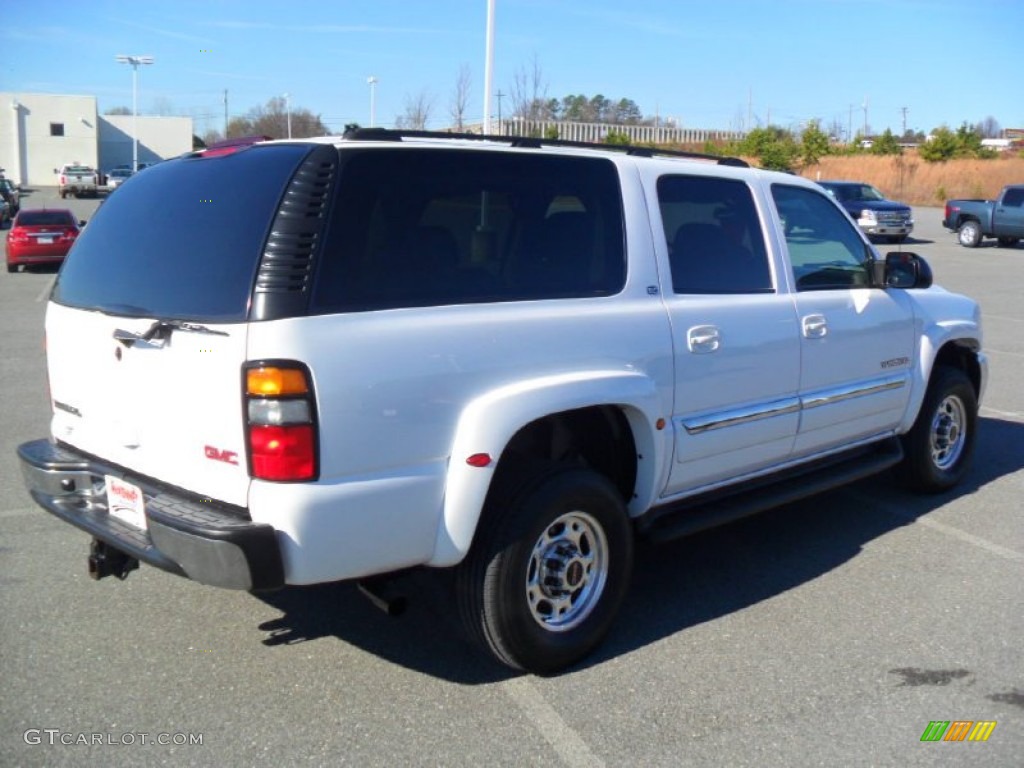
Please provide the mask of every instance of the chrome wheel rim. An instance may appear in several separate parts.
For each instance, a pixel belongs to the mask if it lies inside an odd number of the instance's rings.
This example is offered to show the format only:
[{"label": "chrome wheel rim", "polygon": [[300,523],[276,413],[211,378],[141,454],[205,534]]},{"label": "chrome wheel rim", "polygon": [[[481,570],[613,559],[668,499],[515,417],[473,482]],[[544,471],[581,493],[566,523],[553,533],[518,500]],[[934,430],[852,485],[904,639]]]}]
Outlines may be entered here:
[{"label": "chrome wheel rim", "polygon": [[962,228],[960,232],[960,239],[962,244],[967,245],[973,245],[977,239],[977,231],[974,226],[968,225]]},{"label": "chrome wheel rim", "polygon": [[529,610],[535,621],[546,630],[556,632],[571,630],[585,620],[593,611],[600,599],[607,581],[609,562],[607,538],[600,524],[589,514],[579,511],[573,511],[560,516],[547,526],[532,548],[526,579],[526,594]]},{"label": "chrome wheel rim", "polygon": [[954,466],[962,454],[966,439],[966,410],[960,398],[949,394],[938,406],[932,420],[930,435],[930,446],[932,461],[937,468],[944,471]]}]

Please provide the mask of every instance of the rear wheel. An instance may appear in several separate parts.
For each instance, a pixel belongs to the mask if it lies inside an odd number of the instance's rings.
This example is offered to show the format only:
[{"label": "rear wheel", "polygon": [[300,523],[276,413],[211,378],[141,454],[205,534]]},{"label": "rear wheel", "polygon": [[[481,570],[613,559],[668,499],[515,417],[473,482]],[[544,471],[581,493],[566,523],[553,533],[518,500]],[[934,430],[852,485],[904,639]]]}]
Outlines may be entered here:
[{"label": "rear wheel", "polygon": [[958,239],[961,245],[965,247],[972,248],[977,247],[980,243],[982,239],[982,233],[979,222],[973,220],[969,220],[962,223],[958,230]]},{"label": "rear wheel", "polygon": [[478,527],[473,547],[455,574],[461,616],[471,635],[505,665],[537,673],[553,673],[581,659],[598,645],[609,629],[628,588],[633,556],[632,528],[621,496],[605,477],[589,469],[558,465],[517,479],[508,492],[493,493]]},{"label": "rear wheel", "polygon": [[921,408],[913,427],[902,439],[905,456],[898,470],[905,484],[915,490],[932,493],[945,491],[957,484],[967,471],[975,444],[978,405],[974,388],[965,373],[959,369],[942,366],[936,368]]}]

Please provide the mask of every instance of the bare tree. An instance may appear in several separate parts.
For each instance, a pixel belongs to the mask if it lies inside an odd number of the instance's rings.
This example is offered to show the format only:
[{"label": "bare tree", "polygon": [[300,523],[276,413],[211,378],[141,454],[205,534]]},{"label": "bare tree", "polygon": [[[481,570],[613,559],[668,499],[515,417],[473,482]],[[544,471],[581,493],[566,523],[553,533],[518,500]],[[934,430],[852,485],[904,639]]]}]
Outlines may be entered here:
[{"label": "bare tree", "polygon": [[[286,138],[288,134],[288,106],[284,97],[272,97],[265,106],[254,107],[243,117],[235,117],[229,122],[227,132],[229,138],[253,135],[262,135],[274,138]],[[329,131],[318,115],[311,114],[310,110],[292,107],[291,112],[292,138],[303,138],[328,135]]]},{"label": "bare tree", "polygon": [[174,115],[176,111],[173,102],[168,98],[164,96],[161,96],[153,99],[152,114],[159,116],[169,116]]},{"label": "bare tree", "polygon": [[525,119],[545,119],[549,117],[550,107],[547,97],[548,85],[545,79],[538,57],[534,53],[529,71],[524,64],[515,74],[510,94],[513,115]]},{"label": "bare tree", "polygon": [[434,97],[425,89],[415,96],[406,96],[404,113],[396,117],[395,124],[396,128],[402,128],[412,130],[425,130],[430,119],[434,106]]},{"label": "bare tree", "polygon": [[449,112],[452,122],[457,130],[461,132],[464,126],[464,119],[470,93],[471,77],[471,71],[468,64],[463,63],[460,67],[457,76],[455,85],[449,105]]},{"label": "bare tree", "polygon": [[1000,124],[994,117],[989,115],[976,126],[978,130],[981,134],[982,138],[1000,138],[1002,135],[1002,129]]}]

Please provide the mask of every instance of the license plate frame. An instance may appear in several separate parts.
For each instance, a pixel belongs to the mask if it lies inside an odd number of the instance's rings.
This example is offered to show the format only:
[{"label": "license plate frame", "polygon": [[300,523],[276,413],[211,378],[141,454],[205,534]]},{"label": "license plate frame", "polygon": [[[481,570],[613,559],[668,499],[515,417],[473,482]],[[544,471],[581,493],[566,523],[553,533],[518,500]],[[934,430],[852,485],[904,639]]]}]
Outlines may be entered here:
[{"label": "license plate frame", "polygon": [[41,236],[37,238],[37,244],[54,244],[54,237],[50,236]]},{"label": "license plate frame", "polygon": [[148,530],[145,512],[145,504],[143,492],[138,486],[111,475],[105,475],[108,515],[141,530]]}]

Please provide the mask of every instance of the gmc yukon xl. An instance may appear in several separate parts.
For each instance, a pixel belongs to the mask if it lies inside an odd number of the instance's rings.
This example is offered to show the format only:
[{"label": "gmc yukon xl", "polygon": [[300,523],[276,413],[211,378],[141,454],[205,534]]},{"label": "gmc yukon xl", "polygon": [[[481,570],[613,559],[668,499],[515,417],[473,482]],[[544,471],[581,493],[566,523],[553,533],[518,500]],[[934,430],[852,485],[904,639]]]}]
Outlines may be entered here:
[{"label": "gmc yukon xl", "polygon": [[453,570],[453,599],[470,633],[499,660],[515,668],[551,673],[579,660],[602,640],[628,591],[636,535],[667,540],[891,468],[910,486],[926,492],[949,490],[967,472],[987,370],[978,304],[934,286],[926,261],[909,252],[880,255],[835,201],[814,183],[733,160],[549,141],[362,129],[341,138],[272,142],[194,153],[153,167],[107,201],[74,246],[55,282],[46,316],[52,434],[18,448],[27,486],[37,504],[92,537],[89,567],[95,577],[127,575],[140,561],[207,585],[255,591],[348,579],[378,590],[388,574],[414,567]]}]

